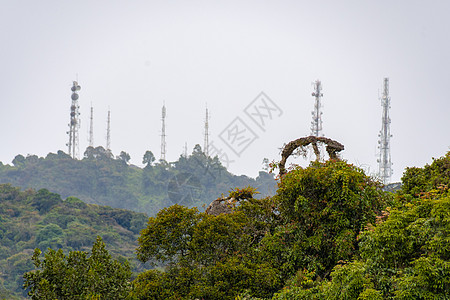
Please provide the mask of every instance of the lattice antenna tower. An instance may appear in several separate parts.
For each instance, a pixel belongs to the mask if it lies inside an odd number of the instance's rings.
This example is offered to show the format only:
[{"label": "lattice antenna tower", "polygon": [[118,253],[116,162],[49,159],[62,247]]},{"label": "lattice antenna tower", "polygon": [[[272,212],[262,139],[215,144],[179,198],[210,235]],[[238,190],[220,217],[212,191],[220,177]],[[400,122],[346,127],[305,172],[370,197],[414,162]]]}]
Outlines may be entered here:
[{"label": "lattice antenna tower", "polygon": [[77,81],[73,81],[73,85],[71,88],[72,93],[71,98],[70,116],[69,131],[67,132],[69,136],[69,141],[66,145],[68,146],[69,154],[73,159],[77,159],[79,151],[79,130],[81,121],[79,117],[80,113],[79,112],[79,108],[78,101],[79,97],[78,93],[81,89],[81,87]]},{"label": "lattice antenna tower", "polygon": [[90,119],[89,136],[89,145],[90,147],[94,147],[94,143],[93,126],[93,107],[91,102]]},{"label": "lattice antenna tower", "polygon": [[322,136],[322,124],[321,99],[323,96],[322,89],[322,85],[320,80],[316,80],[313,84],[314,84],[314,91],[312,94],[313,97],[315,97],[314,109],[312,112],[311,132],[311,136],[312,135],[317,137]]},{"label": "lattice antenna tower", "polygon": [[186,159],[188,157],[187,150],[187,142],[185,142],[185,144],[183,148],[183,154]]},{"label": "lattice antenna tower", "polygon": [[166,159],[166,142],[165,125],[166,111],[165,104],[163,104],[162,111],[162,121],[161,140],[161,157],[160,159],[165,161]]},{"label": "lattice antenna tower", "polygon": [[107,123],[107,127],[106,144],[106,150],[109,152],[111,152],[111,131],[110,127],[111,119],[111,114],[109,109],[108,108]]},{"label": "lattice antenna tower", "polygon": [[206,115],[204,125],[204,146],[203,151],[206,157],[209,157],[209,118],[208,109],[206,106]]},{"label": "lattice antenna tower", "polygon": [[383,109],[382,114],[382,127],[378,136],[379,137],[378,144],[379,153],[379,157],[377,161],[379,165],[379,176],[384,184],[388,184],[390,181],[392,173],[392,167],[390,151],[390,139],[392,136],[390,133],[390,126],[391,120],[389,116],[390,103],[389,88],[389,78],[384,78],[383,91],[382,97],[380,98]]}]

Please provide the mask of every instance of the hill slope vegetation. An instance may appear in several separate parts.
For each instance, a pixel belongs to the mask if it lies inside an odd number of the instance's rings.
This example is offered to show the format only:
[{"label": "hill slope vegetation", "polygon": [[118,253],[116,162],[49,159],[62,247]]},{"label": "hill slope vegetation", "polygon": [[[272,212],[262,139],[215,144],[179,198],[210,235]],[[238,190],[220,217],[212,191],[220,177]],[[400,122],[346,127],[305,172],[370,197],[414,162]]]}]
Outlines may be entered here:
[{"label": "hill slope vegetation", "polygon": [[0,183],[8,183],[22,188],[47,189],[64,197],[74,196],[88,203],[111,206],[117,208],[122,208],[154,215],[162,208],[175,204],[202,207],[226,192],[232,187],[256,186],[262,196],[272,195],[276,188],[276,183],[272,175],[262,171],[255,180],[246,176],[234,176],[225,169],[217,158],[206,157],[198,144],[190,155],[186,157],[182,156],[176,161],[171,163],[164,161],[155,162],[155,157],[151,151],[147,151],[143,157],[144,169],[129,164],[129,155],[122,151],[118,157],[114,158],[112,154],[101,147],[94,148],[90,147],[85,151],[83,160],[75,160],[62,151],[50,153],[44,158],[33,155],[16,155],[12,166],[0,163]]},{"label": "hill slope vegetation", "polygon": [[134,271],[142,271],[142,265],[134,257],[139,232],[145,227],[147,216],[142,213],[85,203],[74,197],[69,197],[64,200],[59,195],[44,189],[37,191],[29,189],[23,191],[19,188],[6,184],[0,184],[0,299],[12,299],[14,295],[26,295],[22,289],[23,273],[34,269],[31,259],[34,249],[38,248],[43,252],[49,248],[56,249],[63,249],[66,253],[70,251],[83,251],[90,250],[97,236],[101,236],[113,256],[122,260],[129,259]]}]

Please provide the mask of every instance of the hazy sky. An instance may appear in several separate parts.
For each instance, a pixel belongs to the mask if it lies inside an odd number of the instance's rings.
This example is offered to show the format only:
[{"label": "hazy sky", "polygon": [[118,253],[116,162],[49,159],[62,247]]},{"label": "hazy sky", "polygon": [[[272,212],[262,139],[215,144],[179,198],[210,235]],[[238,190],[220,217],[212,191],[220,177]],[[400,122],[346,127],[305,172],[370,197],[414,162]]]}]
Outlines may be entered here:
[{"label": "hazy sky", "polygon": [[[323,134],[346,145],[343,158],[372,172],[377,170],[377,136],[381,126],[381,104],[379,98],[384,76],[390,79],[393,181],[399,180],[406,166],[421,166],[446,153],[450,145],[450,96],[450,1],[140,1],[31,1],[2,0],[0,12],[0,104],[0,161],[10,164],[16,154],[46,156],[49,152],[66,151],[72,81],[78,79],[81,88],[79,101],[82,122],[80,130],[80,153],[88,146],[89,115],[91,102],[94,108],[94,125],[95,145],[105,146],[107,111],[111,110],[111,149],[116,156],[123,150],[129,153],[133,164],[142,165],[142,157],[147,149],[160,158],[161,108],[164,101],[166,106],[167,161],[174,161],[180,156],[186,142],[190,153],[195,144],[203,145],[203,125],[206,103],[210,112],[210,141],[233,161],[228,168],[234,173],[256,176],[264,157],[279,160],[280,148],[284,143],[310,134],[313,82],[319,78],[323,85]],[[263,91],[270,99],[272,119],[266,116],[264,125],[260,127],[247,114],[257,102],[252,102]],[[231,141],[227,133],[239,128],[251,134]]]}]

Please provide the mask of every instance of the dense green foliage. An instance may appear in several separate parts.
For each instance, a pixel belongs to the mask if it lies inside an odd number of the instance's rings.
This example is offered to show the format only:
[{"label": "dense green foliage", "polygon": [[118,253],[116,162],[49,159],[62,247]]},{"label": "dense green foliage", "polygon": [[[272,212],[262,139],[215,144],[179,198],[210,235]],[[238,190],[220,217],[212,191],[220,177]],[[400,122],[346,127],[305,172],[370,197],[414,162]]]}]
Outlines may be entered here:
[{"label": "dense green foliage", "polygon": [[71,251],[66,257],[61,248],[57,251],[50,249],[45,255],[43,259],[40,258],[41,251],[36,249],[32,259],[37,269],[24,274],[24,288],[29,289],[28,295],[33,299],[39,300],[68,299],[125,299],[128,295],[130,288],[129,282],[131,275],[130,267],[126,261],[122,263],[117,260],[111,258],[101,238],[99,236],[93,246],[90,256],[87,252],[81,251]]},{"label": "dense green foliage", "polygon": [[[236,209],[234,213],[214,216],[198,212],[196,208],[191,209],[177,205],[159,211],[156,217],[150,218],[146,229],[142,231],[139,241],[138,258],[144,262],[154,259],[158,261],[167,263],[164,271],[151,270],[139,275],[134,282],[133,296],[138,299],[232,299],[243,290],[248,289],[254,294],[267,297],[281,286],[279,278],[271,265],[263,262],[257,262],[252,259],[253,249],[257,245],[258,237],[261,233],[252,229],[259,228],[254,220],[249,220],[250,214],[245,214],[243,209]],[[251,199],[261,203],[260,212],[268,199],[259,200]],[[251,228],[246,227],[251,224]]]},{"label": "dense green foliage", "polygon": [[408,168],[402,177],[403,189],[395,195],[394,207],[387,207],[385,211],[377,217],[376,223],[367,224],[366,230],[359,235],[359,251],[351,261],[338,264],[333,270],[330,280],[313,281],[306,276],[297,276],[298,280],[275,295],[274,299],[430,299],[450,299],[450,196],[449,192],[450,180],[450,151],[445,156],[434,160],[432,164],[421,168]]},{"label": "dense green foliage", "polygon": [[[156,260],[166,264],[165,271],[150,271],[139,276],[134,283],[134,295],[139,299],[233,299],[241,293],[246,293],[254,297],[269,298],[292,280],[304,273],[312,280],[326,279],[337,262],[351,259],[358,249],[357,236],[368,222],[373,222],[385,203],[386,198],[380,187],[357,168],[344,162],[329,161],[324,163],[313,162],[309,168],[296,168],[281,178],[276,196],[272,198],[254,199],[252,188],[240,189],[231,192],[229,197],[236,200],[232,213],[215,216],[177,205],[162,210],[154,217],[150,218],[146,229],[142,231],[139,239],[138,258],[143,262]],[[158,295],[155,291],[165,291],[165,296]]]},{"label": "dense green foliage", "polygon": [[72,197],[62,200],[60,196],[43,189],[38,191],[28,190],[22,191],[18,188],[2,183],[0,190],[0,298],[12,299],[14,295],[27,295],[22,289],[23,280],[21,275],[33,269],[31,257],[35,248],[45,251],[49,248],[56,249],[63,249],[65,253],[72,251],[89,251],[98,234],[109,246],[112,255],[117,258],[126,257],[135,271],[142,271],[142,266],[135,258],[134,252],[137,244],[138,233],[145,227],[147,216],[141,213],[84,203],[79,199]]},{"label": "dense green foliage", "polygon": [[[378,184],[365,175],[363,171],[342,161],[328,161],[324,163],[313,162],[307,169],[297,168],[286,174],[282,179],[274,201],[279,205],[280,216],[282,223],[272,235],[267,237],[267,246],[272,248],[269,252],[274,260],[283,257],[289,257],[289,260],[281,262],[283,266],[283,272],[291,273],[300,268],[305,268],[310,271],[314,270],[316,276],[327,277],[336,263],[340,260],[349,260],[356,252],[358,248],[356,237],[366,224],[375,220],[375,216],[382,211],[385,200]],[[276,245],[279,241],[283,241],[285,246],[278,249]]]},{"label": "dense green foliage", "polygon": [[[380,184],[368,177],[359,169],[342,161],[313,162],[308,168],[296,167],[279,179],[277,195],[260,199],[254,197],[256,190],[250,187],[229,191],[229,197],[221,199],[231,206],[231,213],[210,215],[197,209],[176,204],[162,209],[149,220],[138,238],[137,258],[143,263],[147,262],[157,268],[140,273],[129,286],[120,281],[129,275],[126,265],[120,265],[121,271],[100,271],[112,278],[110,289],[114,291],[122,290],[129,299],[373,299],[450,299],[450,152],[423,168],[408,168],[402,178],[403,188],[395,194],[383,192]],[[20,192],[37,219],[49,215],[63,205],[88,206],[75,198],[63,199],[47,190],[37,192]],[[69,235],[65,231],[71,223],[63,221],[46,223],[35,237],[35,242],[59,248]],[[72,255],[82,262],[88,255],[72,250],[67,257],[60,251],[48,250],[48,262],[59,261],[59,269],[73,270],[68,259]],[[69,288],[75,281],[64,275],[53,287],[40,279],[41,285],[30,285],[51,293]],[[90,283],[90,276],[80,276],[79,285],[83,291],[77,294],[90,297],[102,297]],[[33,258],[40,270],[25,275],[26,280],[33,274],[48,274],[52,278],[53,264],[42,264],[37,250]],[[146,168],[154,168],[154,157],[146,152]],[[33,252],[28,247],[26,252],[18,254],[17,259],[24,259]],[[120,217],[123,223],[131,227],[132,221]],[[26,230],[20,230],[20,237],[27,239]],[[17,164],[24,163],[24,159],[18,158]]]},{"label": "dense green foliage", "polygon": [[50,153],[44,158],[33,155],[24,156],[18,154],[13,161],[13,166],[0,164],[0,183],[9,183],[24,189],[28,188],[39,189],[45,188],[66,198],[70,196],[74,196],[88,203],[127,209],[153,215],[162,208],[175,204],[201,207],[227,191],[231,186],[256,186],[263,195],[273,195],[276,185],[272,175],[262,171],[255,180],[245,176],[237,176],[230,174],[217,158],[206,157],[198,144],[190,156],[182,156],[175,162],[160,161],[155,163],[155,157],[151,151],[147,151],[143,156],[144,169],[129,164],[130,156],[124,151],[116,158],[108,151],[101,147],[88,147],[84,154],[84,158],[80,160],[75,160],[62,151]]}]

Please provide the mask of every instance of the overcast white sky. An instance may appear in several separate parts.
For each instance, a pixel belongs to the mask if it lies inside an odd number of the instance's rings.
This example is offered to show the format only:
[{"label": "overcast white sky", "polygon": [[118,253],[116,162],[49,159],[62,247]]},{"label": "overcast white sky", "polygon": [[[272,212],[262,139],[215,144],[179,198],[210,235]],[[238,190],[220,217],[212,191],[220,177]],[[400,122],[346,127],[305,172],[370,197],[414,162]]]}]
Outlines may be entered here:
[{"label": "overcast white sky", "polygon": [[[46,156],[48,152],[67,151],[71,86],[77,75],[81,87],[79,103],[81,112],[80,153],[87,147],[90,104],[94,107],[94,126],[95,144],[105,146],[107,110],[111,110],[111,149],[116,156],[123,150],[130,154],[132,163],[142,166],[142,157],[147,149],[160,158],[161,108],[164,101],[167,108],[167,161],[177,160],[186,142],[190,153],[196,143],[203,145],[203,121],[206,102],[210,112],[210,139],[234,161],[229,168],[235,174],[257,175],[264,157],[279,160],[279,149],[284,143],[310,134],[311,113],[314,103],[312,82],[319,78],[323,85],[323,134],[345,145],[344,158],[373,172],[377,170],[377,135],[381,127],[381,106],[379,96],[384,76],[390,79],[393,181],[399,180],[406,166],[421,166],[446,153],[450,145],[450,103],[448,88],[450,84],[450,1],[172,1],[31,1],[2,0],[0,6],[0,142],[0,161],[10,164],[16,154]],[[219,136],[237,116],[258,136],[238,157]],[[264,131],[248,118],[243,110],[263,91],[282,110],[265,123]]]}]

